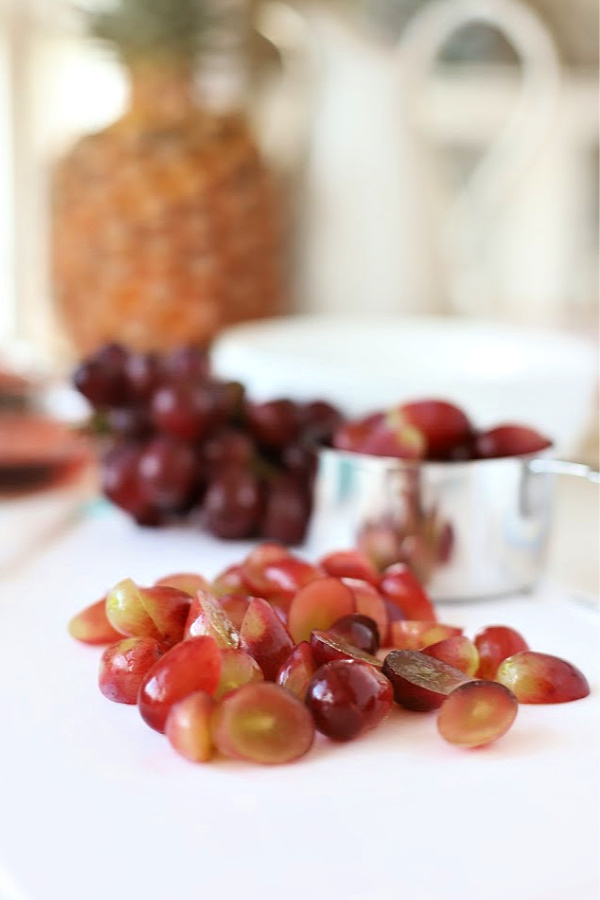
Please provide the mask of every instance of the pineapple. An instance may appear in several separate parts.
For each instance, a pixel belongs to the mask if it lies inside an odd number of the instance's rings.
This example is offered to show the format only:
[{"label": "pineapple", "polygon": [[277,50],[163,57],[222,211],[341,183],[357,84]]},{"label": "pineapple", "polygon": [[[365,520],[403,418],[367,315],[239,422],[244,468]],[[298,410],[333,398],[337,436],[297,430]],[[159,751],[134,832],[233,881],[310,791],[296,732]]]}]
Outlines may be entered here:
[{"label": "pineapple", "polygon": [[54,182],[52,222],[52,260],[55,303],[77,354],[86,355],[108,341],[118,340],[140,351],[163,351],[184,344],[206,344],[224,325],[274,314],[282,309],[283,288],[282,217],[279,193],[274,178],[262,160],[243,111],[216,112],[206,103],[197,102],[195,75],[210,33],[209,0],[121,0],[114,11],[90,16],[90,33],[114,46],[129,76],[131,104],[121,119],[102,132],[84,137],[57,167]]}]

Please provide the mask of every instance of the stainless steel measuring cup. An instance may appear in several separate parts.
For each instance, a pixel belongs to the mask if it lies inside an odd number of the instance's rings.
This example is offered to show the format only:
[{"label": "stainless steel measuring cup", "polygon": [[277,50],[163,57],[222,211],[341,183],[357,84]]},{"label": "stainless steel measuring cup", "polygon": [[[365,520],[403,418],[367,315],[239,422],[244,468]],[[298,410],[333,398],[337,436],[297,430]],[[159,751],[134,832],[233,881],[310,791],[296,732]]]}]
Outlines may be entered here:
[{"label": "stainless steel measuring cup", "polygon": [[598,483],[600,474],[585,465],[553,459],[551,451],[529,456],[447,463],[410,461],[369,456],[324,448],[320,451],[312,517],[307,540],[308,551],[319,555],[331,550],[357,546],[369,554],[380,566],[399,561],[408,562],[436,601],[461,601],[496,597],[533,589],[543,572],[553,513],[556,474],[583,477]]}]

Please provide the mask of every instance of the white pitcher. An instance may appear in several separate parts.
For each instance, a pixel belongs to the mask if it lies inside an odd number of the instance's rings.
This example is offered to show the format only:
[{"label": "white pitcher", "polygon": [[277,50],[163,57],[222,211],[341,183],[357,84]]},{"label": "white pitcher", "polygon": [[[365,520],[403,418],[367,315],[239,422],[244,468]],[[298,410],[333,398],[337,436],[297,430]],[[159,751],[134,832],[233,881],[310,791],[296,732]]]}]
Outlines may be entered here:
[{"label": "white pitcher", "polygon": [[[381,313],[476,312],[484,311],[485,282],[481,275],[480,244],[486,225],[506,193],[527,166],[547,135],[557,94],[559,66],[552,42],[539,18],[518,0],[435,0],[414,16],[396,47],[382,45],[352,24],[352,19],[312,5],[303,22],[297,12],[276,1],[266,4],[263,14],[264,33],[283,50],[294,79],[312,70],[314,98],[307,108],[309,133],[301,198],[301,221],[297,257],[297,288],[301,310],[328,313],[361,312]],[[433,72],[436,59],[451,36],[473,22],[488,24],[501,32],[515,50],[522,63],[522,88],[519,101],[506,127],[474,171],[463,191],[449,203],[436,196],[437,184],[431,150],[421,136],[418,120],[422,91]]]}]

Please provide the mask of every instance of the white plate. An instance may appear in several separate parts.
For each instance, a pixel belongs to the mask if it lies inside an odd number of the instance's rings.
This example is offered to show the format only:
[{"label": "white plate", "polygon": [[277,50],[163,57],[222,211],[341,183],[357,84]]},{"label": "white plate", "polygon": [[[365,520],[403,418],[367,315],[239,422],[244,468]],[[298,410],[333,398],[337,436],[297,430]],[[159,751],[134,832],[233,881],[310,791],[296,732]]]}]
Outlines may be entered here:
[{"label": "white plate", "polygon": [[323,397],[337,403],[348,415],[359,415],[406,400],[430,396],[444,397],[463,405],[478,426],[486,427],[506,421],[529,423],[554,439],[560,453],[571,453],[585,433],[593,413],[598,374],[597,350],[592,342],[555,332],[511,328],[488,322],[430,317],[358,317],[298,316],[242,325],[225,332],[215,344],[212,357],[218,373],[241,380],[258,400],[285,395],[301,400]]},{"label": "white plate", "polygon": [[522,630],[534,647],[569,658],[591,677],[591,697],[561,706],[522,707],[511,732],[488,749],[468,752],[449,747],[436,733],[434,715],[394,712],[390,720],[362,739],[338,747],[321,738],[309,756],[289,767],[264,768],[226,761],[196,767],[175,756],[164,738],[146,727],[133,708],[112,704],[101,696],[96,685],[99,650],[76,644],[65,632],[69,617],[126,574],[146,583],[172,570],[192,568],[212,575],[247,549],[190,533],[140,531],[114,511],[105,510],[76,529],[17,578],[2,582],[0,600],[0,897],[4,900],[183,900],[238,897],[248,900],[304,900],[308,896],[338,900],[393,900],[405,896],[415,900],[594,900],[598,895],[598,614],[549,587],[541,596],[444,610],[444,615],[472,632],[483,624],[503,622]]}]

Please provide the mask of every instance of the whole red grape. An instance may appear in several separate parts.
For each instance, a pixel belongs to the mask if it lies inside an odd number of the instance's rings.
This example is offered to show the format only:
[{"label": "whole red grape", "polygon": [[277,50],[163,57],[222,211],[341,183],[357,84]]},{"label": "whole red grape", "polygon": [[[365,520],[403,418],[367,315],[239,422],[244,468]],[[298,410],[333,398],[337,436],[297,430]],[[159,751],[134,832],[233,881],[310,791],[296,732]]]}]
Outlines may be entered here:
[{"label": "whole red grape", "polygon": [[257,532],[263,507],[263,491],[259,479],[251,473],[242,469],[229,468],[209,484],[204,499],[202,510],[202,518],[209,531],[217,537],[229,539],[251,538]]}]

